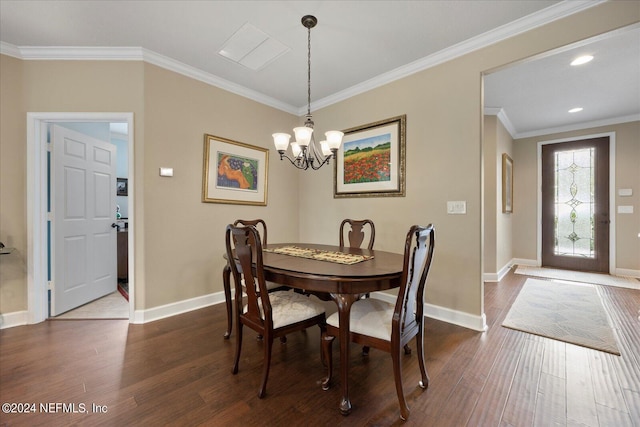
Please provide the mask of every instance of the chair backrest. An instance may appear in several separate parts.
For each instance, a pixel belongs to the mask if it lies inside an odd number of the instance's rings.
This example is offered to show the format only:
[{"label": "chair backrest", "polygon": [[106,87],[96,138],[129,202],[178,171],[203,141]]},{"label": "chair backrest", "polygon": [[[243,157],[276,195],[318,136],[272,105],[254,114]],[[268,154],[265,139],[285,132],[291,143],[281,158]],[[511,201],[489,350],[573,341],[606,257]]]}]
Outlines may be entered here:
[{"label": "chair backrest", "polygon": [[432,261],[435,242],[435,230],[433,224],[426,226],[413,225],[407,234],[405,243],[403,272],[401,285],[399,290],[393,318],[392,333],[392,342],[395,334],[399,333],[398,339],[406,333],[411,333],[417,331],[418,322],[423,320],[424,292],[427,277]]},{"label": "chair backrest", "polygon": [[[255,226],[262,238],[262,244],[267,246],[267,227],[265,221],[261,219],[249,220],[238,219],[232,224],[235,226],[239,225],[246,226]],[[261,226],[262,230],[259,230]]]},{"label": "chair backrest", "polygon": [[363,229],[366,225],[369,225],[369,240],[367,248],[372,251],[375,238],[375,230],[374,223],[368,219],[360,220],[346,219],[341,222],[339,241],[340,246],[345,246],[344,242],[345,242],[344,236],[345,232],[345,225],[349,224],[350,228],[348,232],[349,247],[356,248],[360,248],[364,240],[365,236]]},{"label": "chair backrest", "polygon": [[[264,327],[272,328],[271,306],[264,277],[262,251],[262,245],[258,231],[253,225],[246,226],[237,226],[229,224],[226,229],[225,241],[228,260],[236,259],[236,262],[229,262],[235,285],[235,295],[242,295],[243,290],[242,283],[244,283],[244,290],[247,296],[247,310],[243,316]],[[235,298],[237,313],[243,313],[242,298]]]}]

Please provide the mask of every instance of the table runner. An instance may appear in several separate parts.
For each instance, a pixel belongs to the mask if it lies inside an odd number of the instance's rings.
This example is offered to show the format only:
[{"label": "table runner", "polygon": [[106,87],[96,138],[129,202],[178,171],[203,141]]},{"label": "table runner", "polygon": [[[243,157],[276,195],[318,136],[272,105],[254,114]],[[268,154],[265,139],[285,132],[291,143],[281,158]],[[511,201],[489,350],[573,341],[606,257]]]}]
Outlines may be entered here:
[{"label": "table runner", "polygon": [[316,249],[304,248],[292,245],[271,249],[264,249],[264,251],[269,252],[293,256],[337,263],[350,265],[375,258],[373,255],[362,255]]}]

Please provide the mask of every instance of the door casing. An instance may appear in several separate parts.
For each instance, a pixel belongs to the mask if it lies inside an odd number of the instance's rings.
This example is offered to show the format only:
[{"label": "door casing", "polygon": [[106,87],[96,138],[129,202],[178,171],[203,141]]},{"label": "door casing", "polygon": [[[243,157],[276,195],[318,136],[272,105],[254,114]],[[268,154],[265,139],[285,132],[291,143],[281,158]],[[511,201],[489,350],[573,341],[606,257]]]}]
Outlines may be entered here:
[{"label": "door casing", "polygon": [[131,323],[134,319],[135,297],[135,256],[134,251],[135,231],[134,190],[135,186],[134,155],[134,132],[133,113],[85,113],[29,112],[27,116],[27,238],[28,245],[27,268],[28,292],[27,296],[28,324],[38,323],[48,319],[47,246],[47,223],[48,219],[47,206],[47,150],[46,137],[48,123],[71,122],[128,122],[128,149],[129,183],[128,209],[129,215],[133,220],[129,225],[128,241],[129,265],[129,318]]},{"label": "door casing", "polygon": [[608,133],[587,134],[574,137],[544,141],[539,141],[537,145],[537,257],[536,262],[538,266],[542,265],[542,145],[561,143],[594,138],[605,137],[609,137],[609,209],[611,222],[609,229],[609,274],[615,274],[616,270],[616,248],[615,244],[616,240],[615,188],[615,132],[606,132]]}]

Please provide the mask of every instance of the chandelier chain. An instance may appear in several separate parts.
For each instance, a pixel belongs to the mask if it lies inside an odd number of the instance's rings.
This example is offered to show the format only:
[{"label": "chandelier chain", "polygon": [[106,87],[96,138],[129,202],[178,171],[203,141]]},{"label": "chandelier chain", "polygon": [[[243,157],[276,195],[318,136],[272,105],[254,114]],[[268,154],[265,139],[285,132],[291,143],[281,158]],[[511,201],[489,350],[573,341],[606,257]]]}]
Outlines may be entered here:
[{"label": "chandelier chain", "polygon": [[308,30],[308,110],[307,115],[309,116],[311,115],[310,111],[311,93],[311,27],[309,27]]}]

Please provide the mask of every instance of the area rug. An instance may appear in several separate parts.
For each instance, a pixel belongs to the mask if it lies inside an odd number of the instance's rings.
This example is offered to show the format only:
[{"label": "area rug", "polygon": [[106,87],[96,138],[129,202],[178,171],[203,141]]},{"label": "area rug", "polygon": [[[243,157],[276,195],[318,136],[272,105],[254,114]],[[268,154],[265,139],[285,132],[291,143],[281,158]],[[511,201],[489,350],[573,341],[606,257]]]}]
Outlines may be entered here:
[{"label": "area rug", "polygon": [[534,279],[527,279],[501,326],[589,348],[620,355],[614,333],[596,286],[588,284],[573,284]]},{"label": "area rug", "polygon": [[530,276],[572,281],[584,283],[588,283],[620,287],[634,289],[640,289],[640,281],[632,277],[620,276],[613,276],[605,274],[591,273],[558,269],[545,268],[541,267],[523,266],[519,265],[515,272],[517,274]]}]

